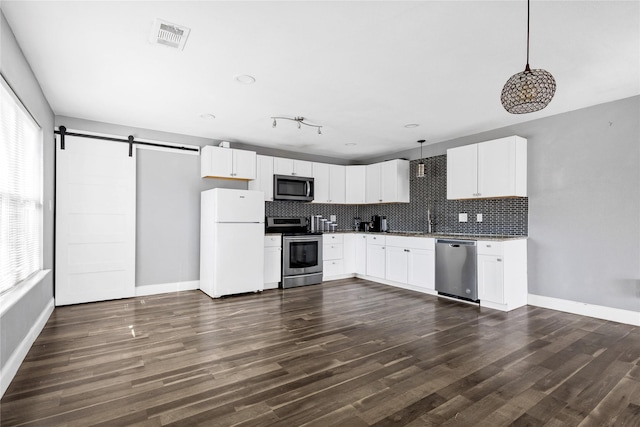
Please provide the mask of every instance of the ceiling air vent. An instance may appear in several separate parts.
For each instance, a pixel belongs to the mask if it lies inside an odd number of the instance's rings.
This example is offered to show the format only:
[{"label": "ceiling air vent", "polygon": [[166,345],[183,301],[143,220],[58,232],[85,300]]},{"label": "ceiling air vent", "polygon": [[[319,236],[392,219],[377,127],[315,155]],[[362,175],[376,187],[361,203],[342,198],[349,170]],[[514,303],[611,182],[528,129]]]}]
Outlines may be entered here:
[{"label": "ceiling air vent", "polygon": [[166,46],[183,50],[190,31],[188,27],[181,26],[156,18],[153,25],[150,36],[149,42],[161,44]]}]

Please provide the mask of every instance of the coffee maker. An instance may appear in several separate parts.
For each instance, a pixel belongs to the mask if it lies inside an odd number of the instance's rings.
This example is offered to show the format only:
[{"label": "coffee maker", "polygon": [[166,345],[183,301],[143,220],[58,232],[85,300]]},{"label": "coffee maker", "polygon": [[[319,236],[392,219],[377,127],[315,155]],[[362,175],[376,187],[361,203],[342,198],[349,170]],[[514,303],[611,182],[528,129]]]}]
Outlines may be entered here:
[{"label": "coffee maker", "polygon": [[386,216],[374,215],[372,218],[372,227],[369,231],[376,232],[384,232],[388,231],[387,223],[387,219]]}]

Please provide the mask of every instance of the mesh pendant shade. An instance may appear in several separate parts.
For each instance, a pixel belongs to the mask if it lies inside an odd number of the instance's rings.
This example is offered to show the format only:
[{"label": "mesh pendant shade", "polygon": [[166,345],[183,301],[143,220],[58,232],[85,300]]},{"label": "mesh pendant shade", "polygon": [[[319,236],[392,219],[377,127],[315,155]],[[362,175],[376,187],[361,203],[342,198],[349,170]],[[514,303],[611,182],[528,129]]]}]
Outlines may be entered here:
[{"label": "mesh pendant shade", "polygon": [[556,84],[554,77],[548,71],[541,69],[535,69],[531,70],[529,64],[529,37],[530,15],[530,0],[527,0],[527,50],[525,70],[510,77],[504,86],[501,93],[501,102],[506,111],[512,114],[521,114],[534,112],[545,108],[550,102],[555,94]]},{"label": "mesh pendant shade", "polygon": [[527,66],[526,70],[510,77],[504,86],[501,95],[501,102],[506,111],[513,114],[521,114],[534,112],[545,108],[553,98],[556,88],[556,83],[554,78],[548,71],[541,69],[531,69]]}]

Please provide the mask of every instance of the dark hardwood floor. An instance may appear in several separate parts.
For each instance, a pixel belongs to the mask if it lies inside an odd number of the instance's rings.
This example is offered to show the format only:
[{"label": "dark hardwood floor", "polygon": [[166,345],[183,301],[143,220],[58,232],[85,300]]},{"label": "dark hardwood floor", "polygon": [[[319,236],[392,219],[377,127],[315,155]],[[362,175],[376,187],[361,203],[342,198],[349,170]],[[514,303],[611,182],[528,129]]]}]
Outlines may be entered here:
[{"label": "dark hardwood floor", "polygon": [[505,313],[356,279],[349,279],[313,286],[212,300],[199,290],[56,308],[0,403],[0,425],[131,426],[367,426],[578,426],[640,426],[640,328],[528,306]]}]

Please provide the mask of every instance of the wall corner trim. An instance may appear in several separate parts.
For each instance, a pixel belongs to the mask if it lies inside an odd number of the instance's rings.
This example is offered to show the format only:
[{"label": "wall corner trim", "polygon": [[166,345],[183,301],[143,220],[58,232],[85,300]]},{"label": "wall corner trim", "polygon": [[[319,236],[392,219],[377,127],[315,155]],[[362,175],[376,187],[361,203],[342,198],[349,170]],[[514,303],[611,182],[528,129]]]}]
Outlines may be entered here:
[{"label": "wall corner trim", "polygon": [[0,369],[0,398],[2,397],[16,374],[25,357],[35,341],[44,328],[49,318],[54,310],[54,302],[53,297],[49,302],[27,334],[20,344],[12,354],[5,364]]},{"label": "wall corner trim", "polygon": [[527,301],[528,305],[551,309],[595,318],[628,324],[636,326],[640,326],[640,312],[632,311],[597,305],[543,296],[531,294],[528,294]]}]

